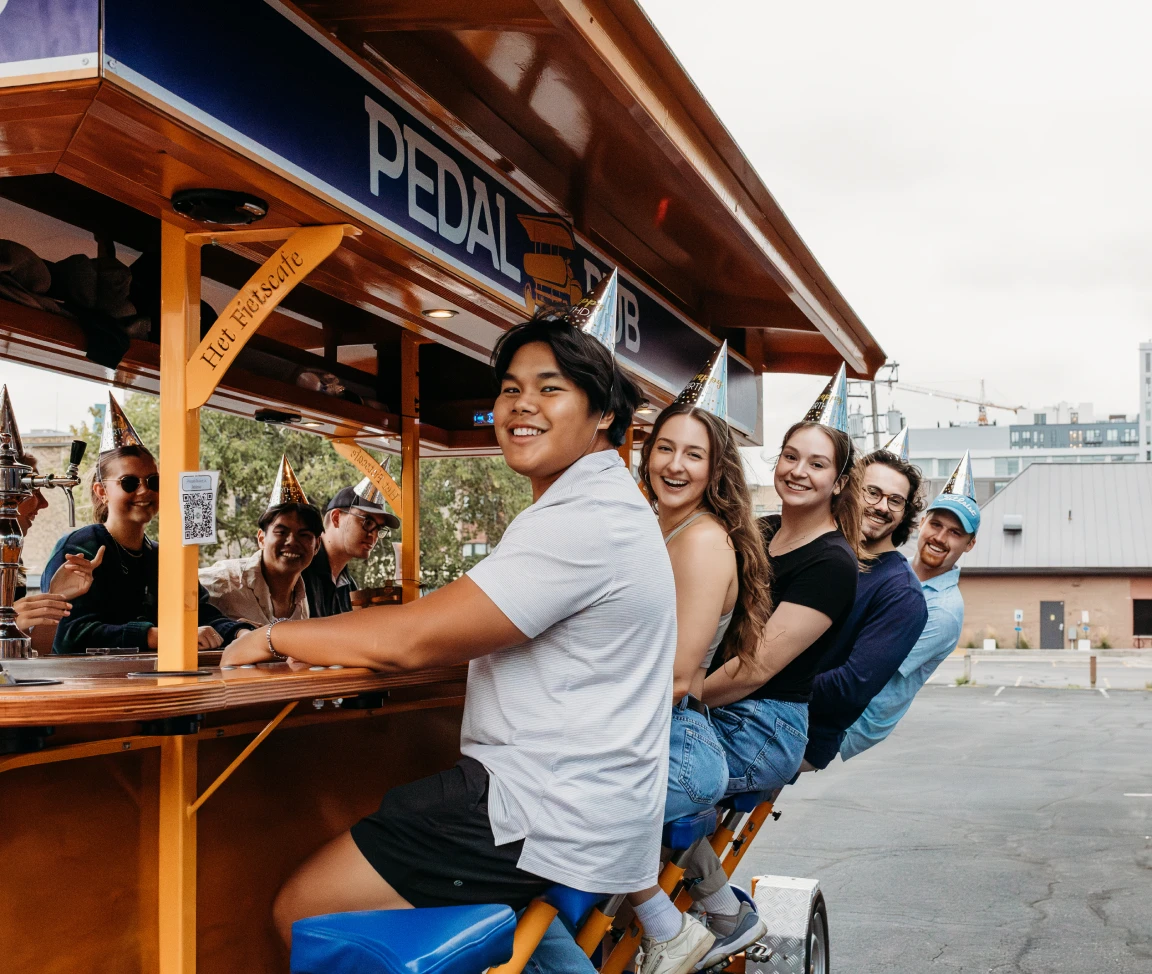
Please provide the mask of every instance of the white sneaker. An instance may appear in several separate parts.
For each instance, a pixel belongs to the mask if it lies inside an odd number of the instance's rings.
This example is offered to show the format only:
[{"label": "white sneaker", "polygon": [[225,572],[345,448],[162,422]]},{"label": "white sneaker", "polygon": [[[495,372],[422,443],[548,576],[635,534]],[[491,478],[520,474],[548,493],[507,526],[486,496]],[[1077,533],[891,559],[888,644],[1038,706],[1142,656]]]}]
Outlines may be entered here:
[{"label": "white sneaker", "polygon": [[714,944],[715,937],[700,921],[684,914],[680,932],[671,940],[657,941],[647,935],[643,936],[641,942],[644,953],[640,974],[689,974]]}]

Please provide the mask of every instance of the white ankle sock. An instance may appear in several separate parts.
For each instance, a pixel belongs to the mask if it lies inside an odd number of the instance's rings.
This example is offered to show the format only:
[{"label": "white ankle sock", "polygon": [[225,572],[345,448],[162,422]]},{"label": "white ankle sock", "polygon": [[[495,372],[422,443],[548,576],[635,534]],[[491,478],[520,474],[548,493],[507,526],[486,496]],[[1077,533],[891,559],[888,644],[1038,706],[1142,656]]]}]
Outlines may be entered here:
[{"label": "white ankle sock", "polygon": [[646,901],[634,907],[635,916],[643,926],[645,934],[661,942],[671,940],[681,932],[683,917],[666,894],[662,890]]},{"label": "white ankle sock", "polygon": [[729,886],[726,885],[719,890],[697,901],[698,905],[709,914],[709,925],[722,935],[730,934],[734,928],[735,919],[740,909],[740,902]]}]

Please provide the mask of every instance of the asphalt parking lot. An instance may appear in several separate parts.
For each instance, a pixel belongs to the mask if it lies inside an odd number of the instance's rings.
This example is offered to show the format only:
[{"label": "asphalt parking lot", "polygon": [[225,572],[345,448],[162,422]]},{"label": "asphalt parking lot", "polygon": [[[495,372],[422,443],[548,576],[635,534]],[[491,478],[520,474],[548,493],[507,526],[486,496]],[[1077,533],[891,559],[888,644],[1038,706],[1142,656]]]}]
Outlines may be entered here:
[{"label": "asphalt parking lot", "polygon": [[[1059,688],[1090,687],[1090,651],[1070,651],[1058,652],[1001,650],[994,653],[976,653],[971,660],[970,676],[973,683],[994,687],[1034,686]],[[1097,671],[1096,688],[1106,693],[1114,689],[1145,689],[1152,681],[1152,653],[1146,651],[1123,654],[1112,651],[1097,653]],[[930,680],[931,684],[955,684],[956,678],[965,674],[965,659],[958,652],[945,660]]]},{"label": "asphalt parking lot", "polygon": [[925,972],[1020,972],[1024,974],[1149,974],[1152,961],[1152,692],[1011,688],[937,686],[924,690],[889,740],[845,764],[837,760],[827,771],[804,775],[776,804],[783,818],[765,828],[735,878],[744,885],[757,872],[819,877],[829,906],[832,970],[838,974],[921,974]]}]

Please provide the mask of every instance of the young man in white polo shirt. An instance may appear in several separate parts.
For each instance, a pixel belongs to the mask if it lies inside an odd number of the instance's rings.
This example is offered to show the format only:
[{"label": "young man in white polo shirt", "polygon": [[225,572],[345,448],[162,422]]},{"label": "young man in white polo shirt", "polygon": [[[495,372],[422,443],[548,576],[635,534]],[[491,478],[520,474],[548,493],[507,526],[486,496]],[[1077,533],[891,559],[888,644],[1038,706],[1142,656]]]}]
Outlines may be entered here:
[{"label": "young man in white polo shirt", "polygon": [[407,605],[265,627],[231,645],[223,663],[259,662],[280,655],[306,662],[409,671],[470,661],[459,765],[446,772],[389,791],[378,811],[317,852],[284,886],[274,907],[277,926],[287,941],[295,919],[333,912],[502,901],[518,909],[555,882],[594,892],[630,892],[655,884],[666,786],[672,671],[676,639],[674,578],[656,520],[617,453],[640,395],[597,340],[560,321],[532,321],[507,332],[492,357],[500,388],[494,409],[495,431],[508,465],[531,480],[534,503],[514,520],[491,555],[450,585]]}]

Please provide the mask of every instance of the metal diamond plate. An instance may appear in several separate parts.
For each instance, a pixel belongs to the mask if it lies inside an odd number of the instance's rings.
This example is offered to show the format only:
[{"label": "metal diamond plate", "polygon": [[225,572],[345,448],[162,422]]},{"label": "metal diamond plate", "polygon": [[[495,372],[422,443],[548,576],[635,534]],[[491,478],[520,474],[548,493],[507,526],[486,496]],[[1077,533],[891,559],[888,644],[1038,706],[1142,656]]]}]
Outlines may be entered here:
[{"label": "metal diamond plate", "polygon": [[768,931],[759,941],[759,949],[751,948],[746,952],[746,974],[803,974],[812,903],[819,888],[818,880],[778,876],[761,876],[753,879],[753,898],[760,914],[768,925]]}]

